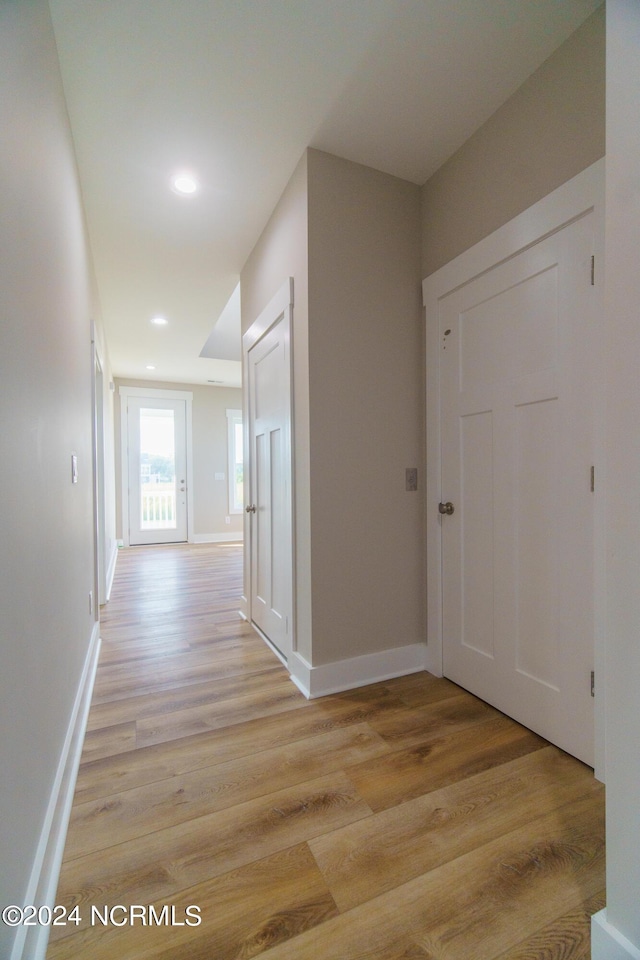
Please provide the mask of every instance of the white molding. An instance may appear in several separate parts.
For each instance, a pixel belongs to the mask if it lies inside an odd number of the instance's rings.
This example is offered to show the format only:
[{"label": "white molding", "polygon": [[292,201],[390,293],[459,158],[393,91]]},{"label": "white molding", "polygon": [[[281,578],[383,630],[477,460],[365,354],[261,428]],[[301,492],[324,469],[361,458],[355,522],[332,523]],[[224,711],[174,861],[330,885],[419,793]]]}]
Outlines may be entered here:
[{"label": "white molding", "polygon": [[[228,511],[229,515],[241,516],[244,512],[242,503],[238,508],[233,507],[235,492],[235,481],[234,477],[235,465],[235,459],[233,456],[236,447],[235,442],[235,428],[236,424],[243,425],[243,414],[242,409],[238,409],[226,408],[227,426],[227,485]],[[243,460],[244,458],[244,446],[243,448]]]},{"label": "white molding", "polygon": [[133,387],[135,386],[120,385],[119,390],[119,396],[128,396],[159,399],[176,399],[192,400],[193,396],[193,391],[187,391],[159,388]]},{"label": "white molding", "polygon": [[193,482],[193,453],[192,422],[193,392],[178,390],[127,386],[122,384],[119,388],[120,404],[121,478],[122,545],[129,546],[129,501],[128,478],[129,459],[128,452],[128,423],[127,404],[122,402],[122,398],[137,397],[156,399],[185,400],[186,430],[186,469],[187,491],[187,542],[193,542],[191,532],[194,527]]},{"label": "white molding", "polygon": [[194,544],[207,543],[243,542],[243,532],[238,532],[236,533],[222,533],[200,534],[195,534],[191,537],[189,542]]},{"label": "white molding", "polygon": [[105,598],[107,602],[110,598],[112,588],[116,569],[118,554],[118,543],[122,543],[119,541],[112,541],[112,549],[106,574],[106,594]]},{"label": "white molding", "polygon": [[267,306],[262,310],[257,318],[249,327],[243,336],[243,350],[246,354],[264,335],[294,304],[294,287],[293,278],[289,277],[276,292]]},{"label": "white molding", "polygon": [[297,652],[293,653],[288,662],[291,679],[307,698],[311,699],[426,670],[426,648],[424,644],[416,643],[402,647],[390,649],[353,658],[333,662],[315,667],[310,664]]},{"label": "white molding", "polygon": [[[482,273],[518,254],[528,247],[551,235],[595,206],[603,193],[605,160],[601,159],[593,164],[491,234],[423,280],[423,302],[427,306],[427,294],[431,295],[435,291],[442,295],[474,279]],[[469,275],[460,283],[460,273]]]},{"label": "white molding", "polygon": [[[25,904],[53,906],[55,899],[69,820],[100,650],[99,623],[95,622],[93,628],[65,739],[59,761],[24,901]],[[49,926],[18,927],[18,933],[10,956],[12,960],[44,960],[49,934]]]},{"label": "white molding", "polygon": [[[605,159],[601,159],[423,281],[423,300],[426,311],[426,429],[427,469],[426,473],[427,617],[427,669],[436,676],[443,676],[442,632],[441,519],[435,508],[441,497],[440,391],[438,327],[439,305],[441,299],[495,266],[508,260],[592,210],[596,216],[596,233],[602,233],[603,223]],[[596,668],[603,673],[602,634],[604,586],[602,565],[597,565],[595,597]],[[595,706],[596,714],[595,729],[596,775],[604,780],[604,703],[599,693]],[[601,482],[596,510],[596,549],[600,550],[604,535],[604,486]],[[602,448],[603,440],[601,428],[596,423],[597,462],[603,463]],[[602,249],[602,239],[599,235],[596,240],[598,254]],[[602,396],[602,384],[594,384],[598,397]],[[604,690],[604,677],[598,681],[598,690]]]},{"label": "white molding", "polygon": [[611,924],[607,920],[607,912],[606,907],[591,917],[591,954],[592,960],[640,960],[640,950]]}]

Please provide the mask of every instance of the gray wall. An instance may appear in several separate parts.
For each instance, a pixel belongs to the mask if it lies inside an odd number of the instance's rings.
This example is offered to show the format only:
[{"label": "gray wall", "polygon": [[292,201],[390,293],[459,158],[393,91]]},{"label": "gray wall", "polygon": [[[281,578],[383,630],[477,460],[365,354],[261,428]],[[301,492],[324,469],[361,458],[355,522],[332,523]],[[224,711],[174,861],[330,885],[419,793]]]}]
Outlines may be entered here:
[{"label": "gray wall", "polygon": [[294,277],[294,356],[296,497],[296,580],[298,652],[314,666],[424,641],[422,534],[423,493],[406,493],[404,467],[423,467],[422,362],[422,325],[420,303],[420,192],[417,186],[310,148],[301,161],[241,275],[243,330],[250,326],[288,275]]},{"label": "gray wall", "polygon": [[[293,379],[295,417],[294,421],[295,499],[295,569],[297,605],[296,616],[298,646],[301,654],[307,658],[311,656],[311,600],[309,428],[308,302],[308,212],[307,157],[304,153],[241,273],[241,298],[242,328],[243,334],[265,308],[287,278],[294,277],[294,296],[292,345],[294,372]],[[248,575],[248,551],[245,551],[245,580]]]},{"label": "gray wall", "polygon": [[[25,893],[94,622],[89,610],[89,592],[94,586],[91,423],[90,276],[77,176],[48,8],[44,0],[0,4],[0,210],[0,354],[2,471],[0,477],[2,510],[0,600],[0,769],[2,773],[2,813],[0,829],[0,904],[20,903]],[[0,956],[8,957],[14,932],[0,923]],[[78,455],[79,483],[71,484],[71,452]]]},{"label": "gray wall", "polygon": [[426,277],[603,156],[605,152],[605,17],[601,6],[423,186],[422,274]]},{"label": "gray wall", "polygon": [[[115,424],[117,477],[120,477],[120,399],[118,390],[121,385],[157,389],[192,391],[193,485],[192,489],[194,528],[189,534],[203,537],[228,535],[236,538],[243,533],[243,515],[230,515],[231,524],[224,523],[228,512],[227,420],[226,409],[242,409],[242,390],[238,389],[203,385],[117,379],[115,383]],[[118,538],[122,538],[122,484],[118,483],[116,489]],[[224,473],[225,477],[223,481],[215,479],[215,473]]]},{"label": "gray wall", "polygon": [[[425,641],[423,536],[424,448],[422,329],[420,258],[420,190],[416,185],[316,150],[309,150],[309,342],[313,604],[313,661],[315,665]],[[417,493],[405,491],[405,467],[418,467],[420,483]]]}]

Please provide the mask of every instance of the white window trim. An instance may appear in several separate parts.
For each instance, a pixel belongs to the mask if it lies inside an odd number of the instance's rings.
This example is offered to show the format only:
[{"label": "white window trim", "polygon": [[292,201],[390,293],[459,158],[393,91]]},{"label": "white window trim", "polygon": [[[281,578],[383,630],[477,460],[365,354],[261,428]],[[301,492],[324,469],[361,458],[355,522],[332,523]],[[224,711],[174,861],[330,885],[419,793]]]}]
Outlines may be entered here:
[{"label": "white window trim", "polygon": [[242,503],[237,507],[234,506],[235,492],[235,427],[238,423],[243,424],[243,419],[242,410],[227,408],[226,413],[228,426],[227,431],[228,440],[227,449],[228,498],[228,511],[230,515],[240,515],[244,512]]}]

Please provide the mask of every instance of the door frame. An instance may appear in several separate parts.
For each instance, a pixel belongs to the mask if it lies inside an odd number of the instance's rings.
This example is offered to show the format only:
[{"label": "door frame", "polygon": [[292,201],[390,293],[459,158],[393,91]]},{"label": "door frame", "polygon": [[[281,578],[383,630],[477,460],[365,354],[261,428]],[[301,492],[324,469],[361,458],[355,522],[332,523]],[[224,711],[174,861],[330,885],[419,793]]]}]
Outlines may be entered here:
[{"label": "door frame", "polygon": [[[252,464],[250,426],[250,401],[249,352],[276,323],[284,321],[289,377],[287,394],[288,402],[288,441],[289,461],[287,467],[290,493],[287,504],[288,511],[290,596],[291,604],[289,629],[292,655],[297,649],[295,567],[295,531],[294,516],[295,488],[293,415],[294,411],[293,390],[293,353],[292,349],[294,286],[293,277],[289,277],[281,286],[268,304],[242,336],[243,364],[243,421],[245,425],[244,436],[244,498],[248,505],[252,489]],[[269,644],[279,658],[284,661],[282,655],[253,622],[251,606],[252,588],[251,572],[252,562],[252,527],[249,514],[244,512],[244,552],[243,591],[240,613]]]},{"label": "door frame", "polygon": [[129,527],[129,493],[128,484],[129,466],[127,408],[126,400],[131,397],[166,400],[184,400],[186,415],[186,459],[187,513],[187,542],[193,542],[194,525],[193,520],[193,498],[191,494],[193,473],[192,412],[193,392],[158,388],[151,388],[120,385],[119,390],[120,403],[121,495],[122,540],[124,546],[130,546]]},{"label": "door frame", "polygon": [[[439,322],[439,301],[453,291],[485,272],[513,257],[592,210],[595,216],[596,256],[596,286],[599,298],[598,313],[602,315],[603,293],[602,273],[604,261],[604,158],[582,172],[424,280],[422,286],[426,320],[426,450],[427,458],[425,528],[427,571],[427,670],[438,677],[443,675],[442,521],[437,506],[441,499],[441,434]],[[596,775],[604,780],[604,613],[605,561],[604,412],[604,378],[598,368],[598,379],[593,385],[596,415],[595,430],[595,474],[598,479],[595,490],[594,575],[594,659],[598,695],[595,700],[595,741]],[[604,328],[602,323],[599,328],[597,351],[603,356]]]},{"label": "door frame", "polygon": [[94,546],[95,583],[94,596],[94,612],[96,620],[99,619],[99,607],[108,600],[108,579],[107,570],[108,566],[106,524],[105,465],[105,442],[104,365],[102,354],[97,341],[94,320],[91,325],[92,361],[92,430],[93,476],[94,526],[95,535]]}]

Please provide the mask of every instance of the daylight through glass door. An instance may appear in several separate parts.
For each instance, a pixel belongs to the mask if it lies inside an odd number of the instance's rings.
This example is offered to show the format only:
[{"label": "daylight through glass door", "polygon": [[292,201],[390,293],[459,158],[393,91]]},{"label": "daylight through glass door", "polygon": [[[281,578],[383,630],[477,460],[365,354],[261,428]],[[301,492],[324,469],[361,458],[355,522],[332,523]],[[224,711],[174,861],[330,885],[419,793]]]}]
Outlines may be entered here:
[{"label": "daylight through glass door", "polygon": [[176,497],[177,493],[175,451],[175,415],[172,409],[155,409],[143,407],[140,410],[140,526],[143,531],[159,530],[163,529],[172,530],[176,528]]}]

